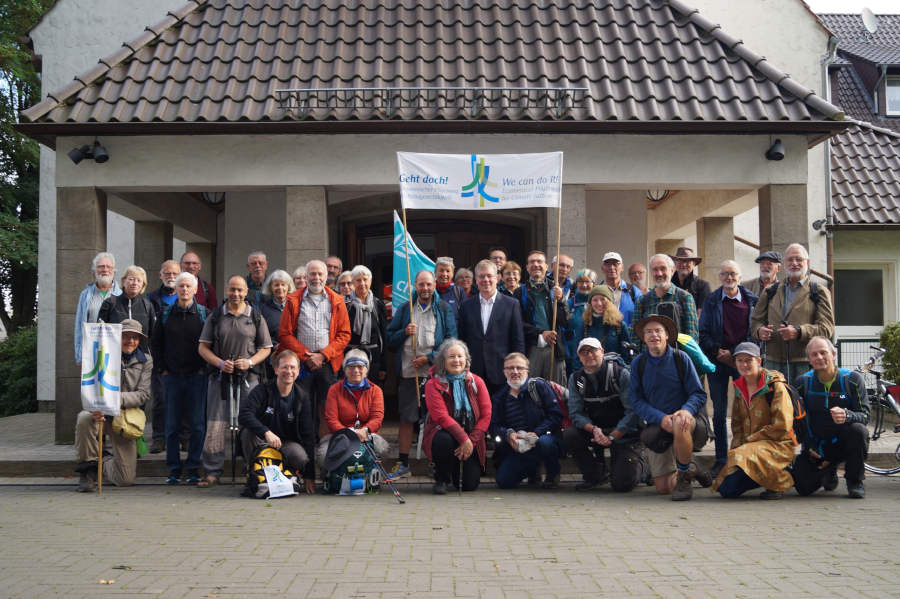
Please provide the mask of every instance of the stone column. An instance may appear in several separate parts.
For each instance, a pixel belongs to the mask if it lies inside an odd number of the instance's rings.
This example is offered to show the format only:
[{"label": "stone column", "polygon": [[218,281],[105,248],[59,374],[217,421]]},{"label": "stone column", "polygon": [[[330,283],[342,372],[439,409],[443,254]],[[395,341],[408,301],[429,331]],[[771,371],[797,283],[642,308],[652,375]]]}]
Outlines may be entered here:
[{"label": "stone column", "polygon": [[323,259],[328,253],[328,217],[326,191],[324,187],[318,186],[286,187],[285,218],[286,227],[285,250],[287,272],[292,273],[295,268],[313,259]]},{"label": "stone column", "polygon": [[172,223],[165,221],[135,221],[135,236],[134,240],[135,246],[134,256],[135,264],[144,268],[147,272],[148,277],[147,286],[147,292],[159,286],[158,272],[163,261],[172,258],[173,230]]},{"label": "stone column", "polygon": [[87,283],[93,279],[90,267],[92,260],[97,253],[106,249],[106,219],[107,201],[105,193],[95,188],[58,188],[57,193],[56,248],[56,328],[55,437],[58,444],[70,444],[74,442],[74,427],[77,414],[81,409],[79,366],[74,363],[74,327],[78,298]]},{"label": "stone column", "polygon": [[[217,291],[219,287],[216,280],[216,244],[199,242],[187,242],[185,252],[193,252],[198,255],[202,264],[201,268],[200,277],[210,283]],[[181,256],[173,256],[173,259],[180,261]]]},{"label": "stone column", "polygon": [[721,262],[727,259],[734,260],[734,232],[733,219],[729,217],[704,217],[696,221],[698,246],[697,251],[698,255],[704,258],[698,273],[702,278],[710,282],[713,289],[719,286],[718,273]]},{"label": "stone column", "polygon": [[762,187],[758,190],[760,242],[760,251],[773,250],[782,251],[791,243],[798,242],[809,248],[810,224],[808,219],[807,196],[807,186],[803,184],[775,184]]},{"label": "stone column", "polygon": [[[570,256],[574,261],[575,266],[571,275],[573,277],[578,270],[585,268],[587,257],[587,223],[584,185],[563,185],[560,246],[560,252]],[[556,254],[559,213],[558,209],[547,209],[547,245],[546,249],[548,264]]]},{"label": "stone column", "polygon": [[675,255],[677,248],[685,245],[685,239],[677,239],[661,238],[655,240],[655,248],[654,253],[657,254],[661,253],[671,255]]}]

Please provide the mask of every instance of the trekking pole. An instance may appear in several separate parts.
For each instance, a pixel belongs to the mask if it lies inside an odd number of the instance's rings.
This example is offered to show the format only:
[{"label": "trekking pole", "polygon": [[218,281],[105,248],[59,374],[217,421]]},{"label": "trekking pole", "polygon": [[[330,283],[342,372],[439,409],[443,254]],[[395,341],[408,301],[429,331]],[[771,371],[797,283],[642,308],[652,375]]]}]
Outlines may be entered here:
[{"label": "trekking pole", "polygon": [[463,470],[464,462],[461,458],[459,461],[460,466],[459,477],[458,495],[461,499],[462,496],[463,476]]},{"label": "trekking pole", "polygon": [[388,487],[389,487],[400,504],[405,504],[405,500],[398,491],[385,469],[381,460],[378,456],[371,444],[370,440],[362,443],[368,453],[375,463],[384,480]]},{"label": "trekking pole", "polygon": [[102,494],[102,477],[103,455],[103,438],[104,434],[103,429],[105,418],[99,422],[99,438],[97,474],[98,490],[98,494]]},{"label": "trekking pole", "polygon": [[[790,341],[784,341],[785,347],[785,367],[784,376],[787,381],[790,377]],[[787,322],[783,320],[781,323],[783,327],[789,326]]]}]

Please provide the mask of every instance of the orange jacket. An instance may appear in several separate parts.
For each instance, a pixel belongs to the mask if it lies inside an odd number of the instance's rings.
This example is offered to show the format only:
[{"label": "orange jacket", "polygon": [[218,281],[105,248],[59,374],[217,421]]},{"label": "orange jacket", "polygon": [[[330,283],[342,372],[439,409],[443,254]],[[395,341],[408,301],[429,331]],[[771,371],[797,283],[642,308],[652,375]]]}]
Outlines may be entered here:
[{"label": "orange jacket", "polygon": [[333,433],[344,428],[353,427],[358,416],[361,427],[367,427],[371,433],[379,432],[384,416],[384,402],[382,390],[376,384],[371,384],[370,388],[363,392],[357,405],[350,393],[343,386],[343,379],[330,387],[327,396],[324,415],[329,431]]},{"label": "orange jacket", "polygon": [[[331,303],[331,318],[329,335],[330,343],[320,351],[330,363],[335,373],[340,371],[343,358],[343,352],[351,337],[351,330],[348,312],[343,297],[326,287],[325,290]],[[288,294],[282,315],[278,334],[279,352],[289,348],[300,356],[301,360],[305,361],[311,352],[299,341],[296,335],[297,322],[303,294],[307,288]]]}]

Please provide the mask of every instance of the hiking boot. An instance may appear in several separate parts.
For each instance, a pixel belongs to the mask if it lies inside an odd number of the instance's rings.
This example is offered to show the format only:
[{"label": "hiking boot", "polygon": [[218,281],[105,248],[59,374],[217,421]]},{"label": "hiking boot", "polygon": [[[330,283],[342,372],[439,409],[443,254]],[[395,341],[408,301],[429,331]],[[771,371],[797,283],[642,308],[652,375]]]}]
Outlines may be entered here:
[{"label": "hiking boot", "polygon": [[586,491],[594,488],[600,485],[600,481],[589,479],[585,479],[575,485],[575,491],[579,492],[582,491]]},{"label": "hiking boot", "polygon": [[157,454],[163,452],[165,449],[165,442],[162,440],[154,440],[151,445],[149,452],[152,454]]},{"label": "hiking boot", "polygon": [[711,486],[714,480],[709,471],[701,469],[696,462],[691,462],[690,467],[690,473],[692,478],[699,483],[702,487],[707,488]]},{"label": "hiking boot", "polygon": [[838,479],[836,466],[832,466],[834,467],[829,467],[824,475],[822,484],[825,491],[833,491],[837,488],[839,483]]},{"label": "hiking boot", "polygon": [[401,478],[411,477],[411,472],[408,466],[400,462],[396,462],[393,468],[388,475],[388,480],[397,480]]},{"label": "hiking boot", "polygon": [[692,497],[692,488],[691,484],[693,477],[690,471],[677,471],[676,485],[672,492],[671,499],[674,501],[681,501],[690,500]]},{"label": "hiking boot", "polygon": [[447,483],[440,481],[434,483],[432,490],[434,495],[447,495]]},{"label": "hiking boot", "polygon": [[865,489],[863,484],[861,481],[857,483],[851,483],[848,481],[847,485],[848,495],[850,498],[857,499],[865,499]]},{"label": "hiking boot", "polygon": [[541,487],[541,481],[539,473],[533,473],[527,477],[527,481],[526,484],[528,488],[536,489]]},{"label": "hiking boot", "polygon": [[559,488],[560,476],[559,472],[554,474],[546,474],[540,488],[550,490]]},{"label": "hiking boot", "polygon": [[97,474],[88,472],[81,472],[79,479],[79,484],[76,490],[83,493],[94,492],[96,487],[95,483]]},{"label": "hiking boot", "polygon": [[778,500],[783,498],[784,492],[767,489],[759,495],[759,499],[768,500]]}]

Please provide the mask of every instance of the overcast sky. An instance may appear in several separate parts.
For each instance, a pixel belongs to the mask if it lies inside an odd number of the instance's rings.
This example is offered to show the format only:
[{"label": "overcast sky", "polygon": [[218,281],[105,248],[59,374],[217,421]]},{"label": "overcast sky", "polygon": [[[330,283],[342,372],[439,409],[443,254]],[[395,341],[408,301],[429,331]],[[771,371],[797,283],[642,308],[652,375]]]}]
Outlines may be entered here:
[{"label": "overcast sky", "polygon": [[895,14],[900,13],[900,0],[806,0],[807,3],[814,12],[819,13],[848,13],[859,14],[864,7],[868,7],[876,14]]}]

